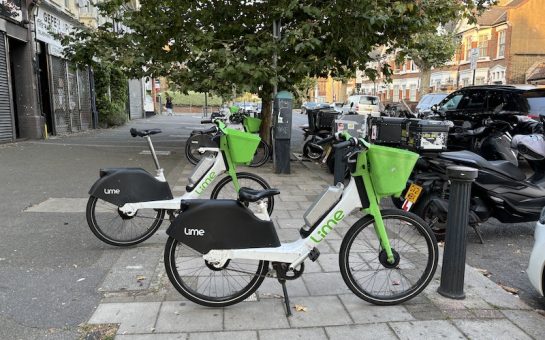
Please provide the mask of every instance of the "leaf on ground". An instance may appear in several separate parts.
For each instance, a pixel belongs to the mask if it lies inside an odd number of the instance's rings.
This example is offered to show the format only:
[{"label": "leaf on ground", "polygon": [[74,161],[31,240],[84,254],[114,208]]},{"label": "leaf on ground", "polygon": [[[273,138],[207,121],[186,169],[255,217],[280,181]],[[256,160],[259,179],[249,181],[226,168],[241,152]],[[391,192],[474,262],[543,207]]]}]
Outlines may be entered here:
[{"label": "leaf on ground", "polygon": [[476,268],[476,270],[486,277],[490,277],[492,274],[486,269]]},{"label": "leaf on ground", "polygon": [[301,312],[307,312],[308,310],[308,308],[301,305],[296,304],[294,307],[296,311]]},{"label": "leaf on ground", "polygon": [[142,281],[146,279],[146,277],[142,275],[138,275],[136,278],[137,281]]},{"label": "leaf on ground", "polygon": [[393,280],[392,283],[392,285],[396,286],[401,284],[402,283],[398,280]]},{"label": "leaf on ground", "polygon": [[510,293],[515,295],[518,294],[519,290],[519,289],[507,286],[500,284],[500,287],[506,291]]}]

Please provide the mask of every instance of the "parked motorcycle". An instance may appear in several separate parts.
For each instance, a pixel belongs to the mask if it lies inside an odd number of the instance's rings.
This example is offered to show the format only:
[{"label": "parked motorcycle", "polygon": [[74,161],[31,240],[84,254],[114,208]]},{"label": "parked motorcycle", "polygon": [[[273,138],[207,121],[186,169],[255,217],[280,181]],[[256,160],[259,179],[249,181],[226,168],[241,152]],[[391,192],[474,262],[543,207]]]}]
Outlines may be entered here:
[{"label": "parked motorcycle", "polygon": [[[410,210],[423,218],[429,223],[438,240],[445,238],[449,194],[449,183],[446,173],[447,166],[456,165],[470,166],[479,170],[478,177],[472,185],[469,218],[469,225],[474,228],[482,243],[482,236],[478,228],[479,224],[493,217],[504,223],[526,222],[535,221],[539,218],[541,210],[545,204],[545,142],[542,134],[532,134],[528,135],[516,135],[512,140],[510,145],[515,155],[519,154],[528,162],[534,173],[528,178],[521,169],[511,162],[506,160],[487,160],[479,154],[469,151],[442,152],[436,157],[422,156],[417,163],[405,195],[404,210]],[[542,126],[530,123],[530,129],[542,131]]]}]

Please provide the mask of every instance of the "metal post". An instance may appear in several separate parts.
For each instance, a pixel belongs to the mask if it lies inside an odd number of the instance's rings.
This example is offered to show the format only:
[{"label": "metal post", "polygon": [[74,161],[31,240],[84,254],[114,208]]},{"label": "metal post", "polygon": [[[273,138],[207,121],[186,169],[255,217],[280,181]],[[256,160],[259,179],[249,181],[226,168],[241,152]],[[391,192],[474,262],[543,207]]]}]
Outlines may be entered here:
[{"label": "metal post", "polygon": [[465,295],[463,291],[464,285],[465,266],[466,258],[466,235],[468,220],[470,201],[471,185],[478,174],[478,170],[473,168],[458,166],[452,166],[447,168],[447,175],[451,183],[450,188],[450,194],[448,208],[446,235],[440,286],[438,289],[438,293],[446,297],[454,299],[464,299]]}]

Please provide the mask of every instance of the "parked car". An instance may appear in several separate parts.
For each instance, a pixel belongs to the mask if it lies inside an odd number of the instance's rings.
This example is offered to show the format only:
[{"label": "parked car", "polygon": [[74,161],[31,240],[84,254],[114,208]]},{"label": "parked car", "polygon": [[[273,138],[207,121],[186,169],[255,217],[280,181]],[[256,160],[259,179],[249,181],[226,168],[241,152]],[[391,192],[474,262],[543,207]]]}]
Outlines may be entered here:
[{"label": "parked car", "polygon": [[450,94],[446,97],[437,105],[431,107],[432,111],[446,117],[446,119],[454,121],[475,121],[482,120],[486,115],[499,114],[526,115],[537,117],[535,116],[545,115],[545,89],[536,87],[531,85],[482,85],[465,87]]},{"label": "parked car", "polygon": [[252,114],[255,112],[256,112],[256,107],[254,103],[248,102],[237,102],[233,104],[239,107],[241,112],[241,113],[245,113]]},{"label": "parked car", "polygon": [[534,234],[534,245],[530,257],[527,272],[528,277],[531,283],[538,292],[544,297],[545,291],[545,208],[544,208],[539,219],[536,223]]},{"label": "parked car", "polygon": [[372,115],[370,116],[380,117],[380,101],[379,97],[370,95],[354,95],[349,97],[342,107],[342,113],[345,114]]},{"label": "parked car", "polygon": [[449,95],[446,93],[430,93],[424,95],[420,100],[416,106],[416,112],[417,116],[421,117],[425,117],[431,114],[431,108],[432,106],[440,103],[444,98]]}]

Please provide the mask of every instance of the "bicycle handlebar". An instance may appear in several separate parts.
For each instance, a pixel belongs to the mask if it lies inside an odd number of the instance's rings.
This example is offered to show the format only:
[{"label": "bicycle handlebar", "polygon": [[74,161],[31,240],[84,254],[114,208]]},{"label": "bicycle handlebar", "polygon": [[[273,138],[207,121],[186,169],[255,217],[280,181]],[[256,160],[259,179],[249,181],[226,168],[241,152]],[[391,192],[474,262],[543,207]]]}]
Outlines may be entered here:
[{"label": "bicycle handlebar", "polygon": [[212,124],[215,122],[211,119],[207,119],[209,120],[201,120],[201,124]]}]

